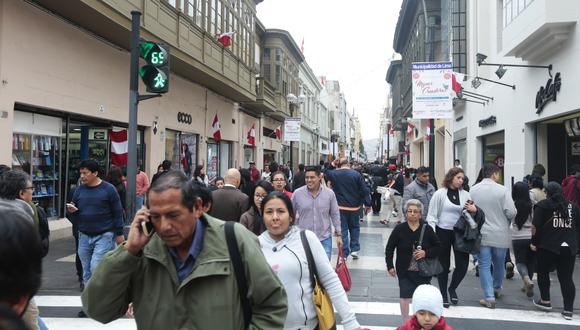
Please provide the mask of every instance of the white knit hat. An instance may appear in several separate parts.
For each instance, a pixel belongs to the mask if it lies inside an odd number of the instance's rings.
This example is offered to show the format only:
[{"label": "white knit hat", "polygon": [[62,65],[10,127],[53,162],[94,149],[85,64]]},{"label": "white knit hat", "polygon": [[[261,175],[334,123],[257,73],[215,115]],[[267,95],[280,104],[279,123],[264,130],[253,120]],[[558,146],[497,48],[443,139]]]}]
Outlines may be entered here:
[{"label": "white knit hat", "polygon": [[434,314],[438,317],[442,316],[443,308],[443,301],[442,296],[439,289],[432,285],[425,284],[417,287],[413,294],[412,298],[412,302],[413,314],[416,314],[418,311],[423,310],[428,311]]}]

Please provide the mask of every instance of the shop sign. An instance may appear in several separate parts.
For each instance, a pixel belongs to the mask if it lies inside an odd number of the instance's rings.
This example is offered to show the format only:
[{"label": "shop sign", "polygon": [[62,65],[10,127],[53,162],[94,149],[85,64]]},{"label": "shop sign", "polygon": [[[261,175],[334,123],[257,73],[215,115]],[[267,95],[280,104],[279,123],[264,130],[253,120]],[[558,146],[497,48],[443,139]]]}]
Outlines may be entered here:
[{"label": "shop sign", "polygon": [[571,142],[571,155],[574,156],[580,156],[580,142]]},{"label": "shop sign", "polygon": [[107,138],[107,130],[105,129],[89,129],[89,140],[106,140]]},{"label": "shop sign", "polygon": [[480,120],[479,123],[479,127],[483,128],[494,125],[496,124],[497,120],[496,116],[490,116],[489,118]]},{"label": "shop sign", "polygon": [[301,125],[301,123],[300,118],[286,118],[284,124],[284,141],[300,141]]},{"label": "shop sign", "polygon": [[180,112],[178,112],[177,117],[177,121],[180,123],[191,124],[192,122],[192,118],[191,114]]},{"label": "shop sign", "polygon": [[540,87],[539,91],[537,92],[535,104],[536,109],[536,114],[540,114],[543,110],[546,105],[551,101],[557,101],[557,93],[559,93],[561,86],[561,76],[559,71],[553,78],[548,79],[545,88],[544,86]]},{"label": "shop sign", "polygon": [[453,74],[451,62],[428,62],[424,63],[412,63],[412,93],[413,119],[435,119],[439,118],[446,119],[452,119],[454,114],[453,109],[453,103],[452,78]]}]

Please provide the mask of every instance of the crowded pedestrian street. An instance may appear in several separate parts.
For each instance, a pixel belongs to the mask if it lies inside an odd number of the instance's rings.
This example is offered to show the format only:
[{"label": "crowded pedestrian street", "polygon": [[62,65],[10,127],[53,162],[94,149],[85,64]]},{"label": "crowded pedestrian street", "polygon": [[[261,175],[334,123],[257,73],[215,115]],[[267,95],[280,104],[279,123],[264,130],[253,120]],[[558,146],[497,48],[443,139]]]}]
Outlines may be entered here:
[{"label": "crowded pedestrian street", "polygon": [[0,330],[517,330],[580,330],[580,100],[573,86],[580,86],[580,0],[0,0]]},{"label": "crowded pedestrian street", "polygon": [[[385,246],[394,224],[384,225],[378,222],[386,216],[384,206],[381,215],[377,216],[370,213],[361,225],[361,248],[358,261],[348,257],[348,265],[352,280],[352,288],[348,295],[349,301],[357,316],[361,327],[376,330],[387,330],[396,329],[401,322],[398,298],[398,285],[396,279],[388,276],[385,264],[384,252]],[[556,329],[560,330],[577,329],[580,325],[580,320],[567,321],[562,318],[559,311],[562,307],[562,297],[558,290],[552,290],[553,312],[546,312],[535,310],[531,300],[520,290],[521,282],[517,274],[510,280],[504,281],[504,294],[498,301],[497,308],[492,310],[480,306],[478,302],[482,295],[479,280],[476,276],[473,264],[471,264],[467,274],[458,291],[461,300],[459,305],[444,310],[443,314],[455,330],[523,329],[530,330]],[[78,282],[75,275],[74,256],[74,239],[58,240],[52,247],[44,262],[43,285],[36,299],[40,312],[46,323],[51,329],[73,330],[80,329],[87,330],[100,329],[123,330],[136,329],[134,320],[126,318],[104,325],[90,319],[78,319],[77,314],[82,307]],[[574,281],[580,284],[580,263],[576,263],[574,274]],[[557,277],[552,272],[551,281],[554,288],[559,288]],[[337,250],[334,246],[332,264],[336,263]],[[574,304],[579,304],[580,300],[577,296]],[[436,278],[431,283],[436,285]],[[536,299],[539,294],[536,289]]]}]

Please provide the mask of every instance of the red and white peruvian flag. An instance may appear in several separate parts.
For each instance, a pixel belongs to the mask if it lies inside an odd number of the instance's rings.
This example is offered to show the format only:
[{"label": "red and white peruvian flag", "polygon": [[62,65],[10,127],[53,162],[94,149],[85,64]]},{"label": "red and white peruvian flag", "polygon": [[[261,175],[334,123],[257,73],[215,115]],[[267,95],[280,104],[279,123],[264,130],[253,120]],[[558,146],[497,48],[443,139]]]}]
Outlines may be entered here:
[{"label": "red and white peruvian flag", "polygon": [[217,39],[224,47],[228,47],[231,45],[232,37],[236,32],[234,31],[230,32],[228,32],[222,33],[217,35]]},{"label": "red and white peruvian flag", "polygon": [[389,129],[388,134],[390,135],[394,135],[394,129],[393,125],[389,125],[391,124],[387,125],[389,126]]},{"label": "red and white peruvian flag", "polygon": [[408,136],[413,135],[413,131],[415,127],[412,123],[408,122],[407,127],[407,131],[406,133]]},{"label": "red and white peruvian flag", "polygon": [[127,166],[128,148],[128,144],[127,129],[115,129],[110,130],[111,150],[111,164],[118,166]]},{"label": "red and white peruvian flag", "polygon": [[221,139],[221,127],[217,114],[214,117],[212,124],[213,139],[217,141],[220,141]]},{"label": "red and white peruvian flag", "polygon": [[431,140],[431,120],[429,119],[427,119],[426,126],[426,131],[427,129],[426,136],[426,140],[429,141]]},{"label": "red and white peruvian flag", "polygon": [[275,133],[276,139],[280,140],[282,136],[281,127],[281,125],[280,124],[277,128],[276,126]]},{"label": "red and white peruvian flag", "polygon": [[464,81],[465,75],[461,73],[453,72],[452,77],[452,88],[456,95],[454,96],[458,97],[462,89],[462,82]]},{"label": "red and white peruvian flag", "polygon": [[255,146],[255,136],[256,134],[255,129],[255,125],[254,123],[248,132],[247,136],[248,144],[252,146]]}]

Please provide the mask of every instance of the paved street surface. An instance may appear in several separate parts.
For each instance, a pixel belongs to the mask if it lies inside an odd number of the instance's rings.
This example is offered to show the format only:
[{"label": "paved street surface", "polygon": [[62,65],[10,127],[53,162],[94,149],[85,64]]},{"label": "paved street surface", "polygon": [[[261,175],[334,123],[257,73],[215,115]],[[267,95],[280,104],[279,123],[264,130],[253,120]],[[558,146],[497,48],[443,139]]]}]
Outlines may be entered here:
[{"label": "paved street surface", "polygon": [[[531,300],[520,291],[521,281],[518,275],[504,282],[504,295],[499,299],[495,311],[478,306],[478,302],[482,295],[479,280],[471,268],[457,291],[461,304],[444,310],[444,315],[455,330],[523,329],[530,330],[552,329],[565,330],[578,329],[580,325],[580,315],[575,313],[573,321],[565,321],[560,314],[563,305],[556,273],[552,273],[552,302],[554,309],[551,313],[537,311],[532,305]],[[361,258],[357,260],[348,260],[353,286],[348,295],[360,323],[365,327],[372,329],[395,329],[400,323],[397,279],[387,276],[384,258],[384,247],[394,224],[386,227],[378,222],[379,216],[369,215],[361,229]],[[74,266],[74,242],[72,237],[53,242],[51,246],[51,250],[44,263],[43,285],[36,299],[43,317],[49,328],[61,330],[74,329],[90,330],[95,329],[136,329],[134,321],[130,319],[123,319],[104,325],[88,319],[80,319],[75,316],[81,308],[80,293]],[[580,265],[577,261],[574,278],[576,286],[580,286]],[[577,309],[580,305],[580,299],[577,294],[575,305]],[[535,287],[536,298],[540,297],[537,287]],[[436,285],[436,279],[431,282]]]}]

